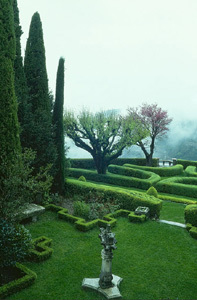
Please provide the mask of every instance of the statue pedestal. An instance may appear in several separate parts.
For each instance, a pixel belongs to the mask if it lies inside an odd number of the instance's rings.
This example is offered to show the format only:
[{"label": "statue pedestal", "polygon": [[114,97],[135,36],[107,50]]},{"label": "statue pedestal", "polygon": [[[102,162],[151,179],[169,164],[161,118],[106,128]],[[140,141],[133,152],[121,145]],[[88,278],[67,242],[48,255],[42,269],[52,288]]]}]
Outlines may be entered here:
[{"label": "statue pedestal", "polygon": [[111,275],[113,276],[112,282],[113,286],[109,288],[103,289],[100,287],[99,282],[100,278],[85,278],[82,283],[82,287],[85,288],[90,288],[96,290],[101,293],[108,299],[120,298],[122,297],[121,295],[118,286],[119,288],[120,283],[123,279],[122,278],[115,275]]}]

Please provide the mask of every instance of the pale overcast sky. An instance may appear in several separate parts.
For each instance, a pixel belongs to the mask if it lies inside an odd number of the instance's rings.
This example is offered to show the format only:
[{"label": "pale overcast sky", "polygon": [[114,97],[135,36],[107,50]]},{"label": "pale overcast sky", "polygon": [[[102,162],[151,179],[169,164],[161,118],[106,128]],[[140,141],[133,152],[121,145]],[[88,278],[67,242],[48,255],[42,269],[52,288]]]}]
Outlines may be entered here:
[{"label": "pale overcast sky", "polygon": [[18,0],[21,25],[24,33],[22,37],[22,48],[24,52],[31,19],[34,12],[38,11],[42,20],[46,53],[49,82],[50,87],[54,93],[57,67],[60,56],[64,57],[66,62],[65,95],[65,108],[80,109],[84,106],[94,111],[102,109],[125,109],[138,106],[145,102],[156,103],[164,109],[168,111],[170,116],[177,118],[197,118],[197,4],[197,0],[54,0]]}]

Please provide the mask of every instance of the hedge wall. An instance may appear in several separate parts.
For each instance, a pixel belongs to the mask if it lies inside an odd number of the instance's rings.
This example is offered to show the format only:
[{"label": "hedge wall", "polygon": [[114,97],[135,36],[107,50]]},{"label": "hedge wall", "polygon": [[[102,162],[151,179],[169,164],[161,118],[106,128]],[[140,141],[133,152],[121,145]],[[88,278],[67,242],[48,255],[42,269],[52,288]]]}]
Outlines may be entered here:
[{"label": "hedge wall", "polygon": [[[110,184],[123,186],[128,187],[133,187],[146,190],[155,183],[160,180],[159,176],[153,173],[140,170],[130,170],[130,175],[132,172],[133,176],[138,176],[136,177],[131,177],[120,175],[113,174],[109,173],[105,174],[99,174],[95,171],[93,171],[82,169],[71,168],[70,170],[69,168],[69,174],[71,177],[78,178],[81,176],[83,176],[87,179],[91,181],[101,182]],[[125,169],[122,167],[118,167],[112,166],[110,169],[115,171],[115,169],[119,171]],[[144,177],[147,179],[142,179],[142,177]]]},{"label": "hedge wall", "polygon": [[[93,159],[91,158],[87,159],[70,159],[71,168],[75,168],[90,169],[95,169],[95,165]],[[137,165],[145,166],[146,164],[146,159],[144,158],[118,158],[114,160],[110,163],[117,165],[122,165],[126,163]],[[159,159],[155,158],[153,160],[153,166],[158,166],[159,162]]]},{"label": "hedge wall", "polygon": [[28,259],[36,262],[40,262],[45,260],[49,258],[52,254],[53,253],[53,249],[49,247],[51,244],[52,240],[45,236],[41,236],[37,238],[36,238],[32,241],[33,243],[33,248],[29,250],[29,255]]},{"label": "hedge wall", "polygon": [[180,175],[183,173],[183,166],[180,164],[174,165],[176,166],[168,167],[153,167],[143,166],[139,166],[128,164],[124,164],[125,167],[138,169],[147,171],[156,173],[157,174],[163,177],[166,177]]},{"label": "hedge wall", "polygon": [[152,196],[135,192],[128,192],[120,188],[116,187],[104,186],[88,182],[84,182],[74,179],[67,179],[66,182],[66,187],[67,191],[71,194],[87,195],[87,193],[91,191],[105,193],[106,197],[110,197],[114,198],[119,201],[120,205],[122,209],[127,209],[131,211],[133,211],[139,206],[144,206],[149,207],[150,211],[150,217],[155,217],[156,214],[157,218],[160,214],[160,211],[162,207],[162,201]]},{"label": "hedge wall", "polygon": [[187,223],[191,224],[193,226],[197,227],[197,205],[187,205],[184,211],[185,221]]},{"label": "hedge wall", "polygon": [[171,178],[166,179],[159,181],[161,182],[156,183],[155,188],[156,186],[157,191],[167,193],[178,195],[186,196],[188,197],[197,198],[197,178],[195,177],[173,177]]},{"label": "hedge wall", "polygon": [[183,165],[184,169],[185,169],[189,166],[193,166],[197,167],[197,161],[193,161],[187,160],[177,159],[177,164],[179,164]]},{"label": "hedge wall", "polygon": [[16,280],[14,280],[2,286],[0,286],[0,299],[6,299],[4,298],[23,289],[29,286],[34,283],[34,282],[37,277],[36,273],[32,271],[22,264],[16,263],[16,267],[24,274],[24,276]]},{"label": "hedge wall", "polygon": [[185,174],[190,177],[197,177],[197,170],[196,166],[188,166],[185,170]]}]

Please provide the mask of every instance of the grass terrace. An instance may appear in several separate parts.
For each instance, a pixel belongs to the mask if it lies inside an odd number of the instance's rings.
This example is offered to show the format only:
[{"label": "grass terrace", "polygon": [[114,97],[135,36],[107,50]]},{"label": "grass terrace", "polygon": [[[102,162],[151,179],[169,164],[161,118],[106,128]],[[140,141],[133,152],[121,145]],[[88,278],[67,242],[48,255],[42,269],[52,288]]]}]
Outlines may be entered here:
[{"label": "grass terrace", "polygon": [[[120,217],[112,231],[116,234],[118,248],[114,252],[114,258],[112,263],[113,273],[123,278],[120,289],[124,300],[173,299],[196,299],[197,277],[197,269],[194,268],[197,258],[197,241],[191,238],[188,232],[181,228],[151,221],[140,224],[130,223],[127,218]],[[102,248],[98,239],[99,229],[97,228],[85,233],[76,230],[73,225],[58,218],[56,213],[48,211],[40,217],[40,220],[36,223],[32,223],[27,226],[35,239],[38,236],[45,235],[53,240],[51,247],[54,251],[50,259],[40,263],[26,263],[27,267],[37,273],[37,279],[33,285],[9,297],[10,300],[30,300],[41,299],[52,300],[56,299],[61,300],[69,299],[70,300],[88,300],[105,299],[103,296],[92,290],[82,290],[81,284],[84,277],[92,278],[100,276],[101,258],[100,253]],[[176,209],[169,206],[166,209],[166,215],[170,211],[174,216]],[[179,204],[177,215],[182,215],[183,205]]]}]

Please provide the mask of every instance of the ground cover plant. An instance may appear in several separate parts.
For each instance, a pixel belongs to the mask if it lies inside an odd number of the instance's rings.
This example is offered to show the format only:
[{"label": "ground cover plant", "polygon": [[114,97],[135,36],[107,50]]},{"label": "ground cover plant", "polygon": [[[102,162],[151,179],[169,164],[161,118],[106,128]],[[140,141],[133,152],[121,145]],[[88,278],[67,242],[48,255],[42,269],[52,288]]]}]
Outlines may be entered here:
[{"label": "ground cover plant", "polygon": [[[120,288],[124,300],[149,299],[195,299],[196,295],[196,285],[197,271],[194,267],[197,257],[197,244],[196,240],[192,239],[187,231],[181,228],[151,221],[141,224],[134,224],[129,222],[127,218],[119,218],[116,226],[112,229],[116,235],[118,248],[114,252],[113,267],[113,273],[118,275],[123,278]],[[27,226],[34,238],[44,235],[53,239],[53,246],[54,252],[50,259],[42,263],[35,263],[29,262],[25,264],[37,274],[37,279],[34,285],[9,297],[10,300],[30,300],[41,299],[52,300],[56,299],[60,300],[71,299],[87,300],[106,299],[92,290],[82,290],[81,284],[84,277],[93,278],[99,276],[101,265],[100,253],[102,248],[98,237],[99,229],[96,228],[89,232],[83,233],[74,229],[73,225],[57,218],[56,213],[50,212],[46,212],[37,223],[32,223]],[[177,274],[180,275],[177,281]]]}]

